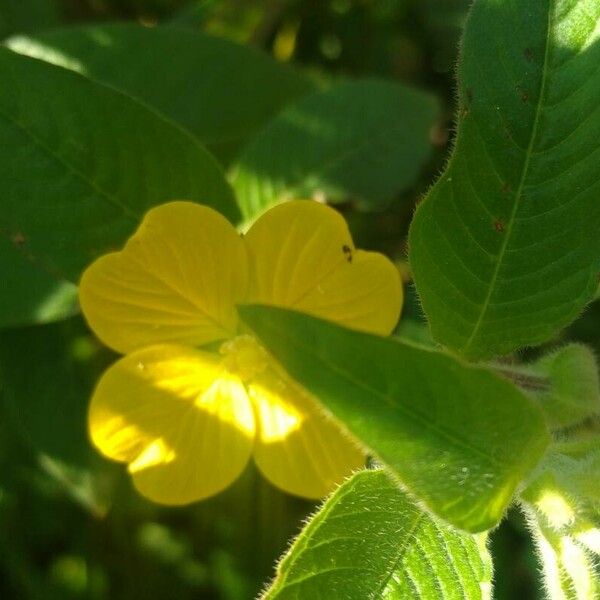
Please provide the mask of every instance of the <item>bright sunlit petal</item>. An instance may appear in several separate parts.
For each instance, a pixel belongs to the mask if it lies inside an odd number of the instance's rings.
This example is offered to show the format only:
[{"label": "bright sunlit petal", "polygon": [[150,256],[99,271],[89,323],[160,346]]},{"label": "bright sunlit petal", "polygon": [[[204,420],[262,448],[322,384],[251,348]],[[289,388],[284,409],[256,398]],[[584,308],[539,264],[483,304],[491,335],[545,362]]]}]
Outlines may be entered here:
[{"label": "bright sunlit petal", "polygon": [[89,428],[92,441],[104,455],[115,460],[127,462],[136,486],[141,493],[156,502],[173,505],[187,503],[214,495],[234,481],[246,465],[252,450],[255,426],[252,408],[241,381],[223,370],[218,356],[174,345],[161,345],[135,352],[112,365],[101,378],[92,398],[89,414]]},{"label": "bright sunlit petal", "polygon": [[80,300],[83,312],[91,328],[105,344],[118,351],[124,353],[156,343],[174,343],[201,345],[228,337],[236,330],[237,320],[235,304],[245,296],[247,287],[247,255],[243,241],[229,222],[213,209],[190,202],[173,202],[151,209],[138,229],[122,251],[102,256],[84,272],[80,285]]},{"label": "bright sunlit petal", "polygon": [[294,309],[339,323],[352,328],[384,335],[391,333],[399,317],[402,304],[402,289],[399,274],[393,263],[381,254],[356,250],[343,217],[332,208],[313,201],[294,201],[281,204],[268,211],[256,221],[246,236],[251,262],[251,278],[249,302],[269,304]]},{"label": "bright sunlit petal", "polygon": [[365,457],[349,439],[330,421],[320,414],[314,401],[292,381],[283,379],[269,369],[248,386],[248,393],[256,411],[257,419],[257,435],[254,458],[259,469],[270,482],[284,491],[298,496],[315,499],[322,497],[330,492],[355,470],[364,467]]}]

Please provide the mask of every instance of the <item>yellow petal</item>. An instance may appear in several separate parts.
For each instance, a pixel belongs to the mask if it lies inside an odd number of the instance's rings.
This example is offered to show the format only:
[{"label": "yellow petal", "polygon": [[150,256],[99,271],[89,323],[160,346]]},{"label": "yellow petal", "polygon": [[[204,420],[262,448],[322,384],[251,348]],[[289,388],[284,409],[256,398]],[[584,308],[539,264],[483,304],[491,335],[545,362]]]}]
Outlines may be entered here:
[{"label": "yellow petal", "polygon": [[110,367],[101,378],[93,395],[89,412],[89,429],[92,441],[104,455],[115,460],[127,462],[136,487],[145,496],[156,502],[171,505],[184,504],[216,494],[234,481],[246,465],[252,450],[255,426],[252,408],[241,381],[224,371],[216,355],[174,345],[161,345],[140,350],[123,358]]},{"label": "yellow petal", "polygon": [[121,251],[103,256],[93,263],[82,275],[79,294],[82,310],[91,328],[104,343],[119,352],[124,353],[156,343],[179,343],[187,345],[201,345],[228,337],[234,333],[237,325],[236,303],[245,296],[247,287],[247,254],[243,241],[229,222],[213,209],[189,202],[172,202],[150,210],[138,230]]},{"label": "yellow petal", "polygon": [[391,333],[400,315],[403,294],[399,273],[391,261],[381,254],[356,250],[343,217],[333,209],[313,201],[293,201],[281,204],[268,211],[255,222],[245,237],[251,261],[251,280],[248,301],[273,305],[297,310],[360,330],[385,335]]},{"label": "yellow petal", "polygon": [[301,299],[293,308],[322,318],[328,319],[350,328],[382,335],[390,335],[397,323],[399,318],[403,300],[403,292],[399,272],[391,261],[381,253],[356,250],[352,256],[352,261],[346,261],[339,265],[316,286]]},{"label": "yellow petal", "polygon": [[254,459],[259,469],[268,480],[279,488],[291,494],[312,499],[318,499],[329,493],[355,470],[365,467],[365,456],[341,431],[337,426],[320,413],[313,399],[291,380],[281,378],[270,369],[248,386],[248,394],[253,403],[257,420],[257,432]]}]

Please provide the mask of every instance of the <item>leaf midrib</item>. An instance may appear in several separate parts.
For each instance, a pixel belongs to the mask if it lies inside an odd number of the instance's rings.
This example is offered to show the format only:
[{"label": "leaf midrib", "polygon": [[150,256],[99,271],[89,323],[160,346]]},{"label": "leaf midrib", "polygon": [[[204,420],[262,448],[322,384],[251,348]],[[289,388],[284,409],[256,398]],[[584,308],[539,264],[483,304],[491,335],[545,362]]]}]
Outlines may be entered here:
[{"label": "leaf midrib", "polygon": [[383,594],[395,572],[399,570],[401,564],[404,560],[406,554],[411,547],[412,542],[417,540],[417,532],[421,526],[426,516],[426,512],[416,512],[414,521],[411,526],[409,531],[406,532],[404,537],[406,541],[400,540],[399,546],[396,554],[394,558],[390,563],[384,577],[381,582],[379,587],[372,596],[373,600],[383,597]]},{"label": "leaf midrib", "polygon": [[320,353],[309,347],[297,338],[288,336],[284,338],[290,346],[294,347],[320,361],[325,369],[336,375],[345,379],[358,388],[363,390],[376,397],[392,409],[402,413],[427,430],[433,431],[451,444],[483,459],[489,464],[497,468],[503,473],[515,463],[501,462],[491,454],[456,437],[451,432],[433,425],[429,420],[399,403],[394,403],[393,399],[365,382],[355,378],[350,372],[336,365],[328,360]]},{"label": "leaf midrib", "polygon": [[103,189],[92,179],[86,174],[80,170],[55,151],[35,133],[23,124],[19,122],[10,115],[3,111],[0,111],[0,116],[10,125],[24,136],[28,138],[42,151],[91,188],[99,195],[118,208],[129,218],[138,223],[141,217],[124,204],[118,197]]},{"label": "leaf midrib", "polygon": [[531,159],[538,138],[542,108],[546,98],[547,90],[550,50],[550,37],[552,30],[552,17],[554,6],[554,1],[550,0],[548,6],[547,28],[543,63],[542,68],[542,76],[540,84],[540,91],[537,104],[530,139],[526,152],[519,184],[516,191],[512,210],[506,226],[505,235],[497,257],[497,260],[488,289],[477,320],[470,336],[462,348],[462,353],[467,354],[480,330],[490,305],[492,297],[496,289],[496,285],[512,233],[523,194],[524,187],[528,176]]}]

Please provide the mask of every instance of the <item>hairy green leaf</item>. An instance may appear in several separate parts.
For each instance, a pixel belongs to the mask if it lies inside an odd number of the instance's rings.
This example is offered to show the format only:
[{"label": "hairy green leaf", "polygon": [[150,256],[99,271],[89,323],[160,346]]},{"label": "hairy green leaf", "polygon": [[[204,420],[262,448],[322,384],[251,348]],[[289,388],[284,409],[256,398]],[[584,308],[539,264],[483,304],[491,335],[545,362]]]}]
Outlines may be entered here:
[{"label": "hairy green leaf", "polygon": [[418,291],[436,339],[470,357],[488,357],[547,340],[576,317],[597,290],[597,273],[600,266],[600,112],[600,4],[595,0],[517,0],[510,2],[479,0],[474,5],[466,28],[459,71],[460,108],[457,143],[447,169],[416,212],[410,232],[411,263]]},{"label": "hairy green leaf", "polygon": [[[528,522],[538,553],[538,558],[541,563],[548,600],[594,600],[600,596],[600,575],[596,566],[600,554],[598,546],[595,552],[582,542],[581,535],[577,535],[571,532],[564,532],[552,527],[543,514],[529,507],[525,507],[525,512]],[[600,529],[596,528],[593,532],[596,538],[596,545],[600,537]]]},{"label": "hairy green leaf", "polygon": [[491,588],[491,561],[482,537],[458,532],[421,511],[382,471],[365,471],[355,475],[334,493],[308,523],[279,565],[276,578],[263,595],[263,599],[308,599],[329,598],[333,592],[337,598],[354,598],[398,600],[443,598],[469,600],[490,598]]},{"label": "hairy green leaf", "polygon": [[244,320],[291,376],[314,394],[325,408],[384,463],[406,488],[435,513],[458,527],[474,532],[485,530],[495,525],[502,516],[522,478],[536,465],[548,442],[548,435],[541,410],[510,382],[485,368],[466,364],[449,355],[398,341],[348,330],[296,312],[260,306],[244,306],[239,308]]},{"label": "hairy green leaf", "polygon": [[543,357],[533,367],[534,372],[546,378],[549,385],[548,389],[540,391],[539,398],[550,424],[554,428],[572,426],[594,415],[600,415],[600,389],[598,373],[598,366],[593,352],[585,346],[577,344],[571,344]]},{"label": "hairy green leaf", "polygon": [[354,200],[364,209],[381,209],[390,203],[398,193],[413,183],[431,150],[429,133],[438,115],[437,103],[429,94],[395,83],[375,80],[366,80],[339,84],[306,97],[284,110],[247,146],[234,166],[232,181],[245,217],[249,219],[281,200],[318,196],[331,202]]},{"label": "hairy green leaf", "polygon": [[197,140],[142,105],[115,91],[64,69],[0,48],[0,139],[0,179],[4,184],[0,220],[0,235],[17,240],[26,256],[40,261],[56,276],[76,281],[82,269],[98,255],[120,246],[136,227],[146,211],[154,205],[175,199],[195,200],[216,208],[233,220],[238,214],[232,192],[216,162]]},{"label": "hairy green leaf", "polygon": [[569,436],[563,435],[552,446],[519,494],[538,550],[549,598],[553,600],[590,600],[600,595],[600,571],[596,571],[600,555],[600,420],[572,429]]},{"label": "hairy green leaf", "polygon": [[69,68],[121,90],[161,111],[194,134],[213,151],[230,153],[289,101],[311,90],[313,86],[308,79],[288,66],[278,63],[267,55],[253,49],[189,30],[172,27],[150,28],[132,24],[111,24],[67,28],[33,36],[13,38],[6,43],[13,50]]}]

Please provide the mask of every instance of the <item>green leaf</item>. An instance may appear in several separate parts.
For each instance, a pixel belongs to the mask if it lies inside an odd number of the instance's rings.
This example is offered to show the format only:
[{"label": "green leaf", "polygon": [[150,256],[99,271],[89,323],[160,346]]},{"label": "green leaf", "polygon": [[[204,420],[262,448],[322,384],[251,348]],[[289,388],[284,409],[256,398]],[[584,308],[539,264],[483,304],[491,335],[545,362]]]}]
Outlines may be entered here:
[{"label": "green leaf", "polygon": [[259,306],[241,306],[240,311],[243,319],[291,376],[315,395],[323,406],[384,463],[406,488],[435,513],[460,528],[473,532],[483,531],[495,525],[502,516],[522,478],[536,465],[548,442],[548,435],[541,410],[509,381],[482,367],[465,364],[450,355],[397,341],[352,331],[296,312]]},{"label": "green leaf", "polygon": [[56,0],[0,0],[0,39],[16,32],[22,32],[43,29],[57,26],[60,21],[60,16]]},{"label": "green leaf", "polygon": [[555,442],[519,495],[538,550],[549,598],[553,600],[585,600],[598,598],[600,594],[600,571],[596,570],[600,559],[600,441],[599,430],[600,420],[587,427],[573,430],[569,437],[561,436],[560,441]]},{"label": "green leaf", "polygon": [[77,296],[77,289],[75,285],[54,276],[29,260],[17,249],[19,239],[9,240],[0,237],[0,273],[2,273],[3,291],[0,295],[0,328],[22,326],[59,320],[73,315],[78,311]]},{"label": "green leaf", "polygon": [[[525,512],[541,563],[544,582],[548,600],[594,600],[600,596],[600,575],[596,566],[599,556],[598,552],[594,553],[574,535],[559,532],[552,528],[541,514],[530,508],[525,507]],[[600,530],[596,529],[596,537],[600,540]]]},{"label": "green leaf", "polygon": [[277,62],[267,55],[253,49],[189,30],[172,27],[151,28],[130,24],[73,27],[33,36],[12,38],[8,44],[13,50],[69,68],[116,88],[154,107],[194,134],[213,151],[226,149],[230,152],[251,136],[265,122],[288,102],[311,90],[313,86],[308,79],[290,67]]},{"label": "green leaf", "polygon": [[550,387],[539,394],[540,403],[546,414],[550,424],[554,428],[572,426],[594,415],[600,415],[600,388],[597,363],[593,352],[585,346],[577,344],[571,344],[541,358],[533,367],[536,373],[547,378]]},{"label": "green leaf", "polygon": [[438,116],[438,105],[430,95],[396,83],[373,80],[339,83],[324,91],[317,92],[300,100],[282,112],[245,148],[234,168],[232,178],[244,215],[248,220],[282,199],[305,198],[317,195],[331,202],[354,200],[364,209],[380,209],[390,204],[399,193],[415,182],[420,170],[431,151],[429,132]]},{"label": "green leaf", "polygon": [[64,69],[0,48],[0,139],[0,179],[3,183],[2,210],[0,217],[0,235],[20,240],[20,248],[27,256],[37,260],[58,277],[76,281],[82,269],[97,256],[122,245],[151,206],[175,199],[188,199],[208,204],[234,220],[238,215],[232,192],[216,162],[195,139],[144,106],[113,90]]},{"label": "green leaf", "polygon": [[334,591],[337,598],[431,599],[452,598],[470,600],[491,598],[491,561],[482,537],[460,533],[423,512],[381,471],[365,471],[355,475],[335,492],[313,517],[298,537],[278,567],[275,579],[263,596],[263,600],[321,598],[327,590]]},{"label": "green leaf", "polygon": [[469,357],[489,357],[547,340],[576,317],[596,292],[600,253],[600,160],[600,69],[600,4],[595,0],[519,0],[512,2],[478,0],[474,5],[466,28],[459,71],[460,108],[457,143],[447,169],[417,210],[410,231],[411,263],[416,284],[435,339]]},{"label": "green leaf", "polygon": [[54,478],[60,481],[70,494],[94,513],[101,514],[106,510],[113,471],[93,450],[87,438],[87,406],[95,381],[112,357],[91,337],[81,317],[75,317],[62,322],[0,332],[0,386],[6,418],[22,433],[38,454],[40,466]]}]

